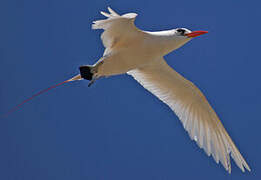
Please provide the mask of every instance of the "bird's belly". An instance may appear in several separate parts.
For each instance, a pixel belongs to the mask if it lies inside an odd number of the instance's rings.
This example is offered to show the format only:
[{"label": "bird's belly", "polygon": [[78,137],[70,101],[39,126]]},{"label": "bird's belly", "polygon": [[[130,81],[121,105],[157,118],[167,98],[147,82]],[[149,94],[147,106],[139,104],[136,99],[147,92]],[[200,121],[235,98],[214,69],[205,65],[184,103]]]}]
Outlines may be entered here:
[{"label": "bird's belly", "polygon": [[143,66],[153,60],[155,56],[153,56],[149,53],[147,53],[145,49],[141,47],[137,47],[135,48],[130,48],[122,49],[119,51],[110,55],[106,56],[102,61],[102,63],[98,69],[98,75],[101,76],[108,76],[122,74],[126,73],[131,70]]}]

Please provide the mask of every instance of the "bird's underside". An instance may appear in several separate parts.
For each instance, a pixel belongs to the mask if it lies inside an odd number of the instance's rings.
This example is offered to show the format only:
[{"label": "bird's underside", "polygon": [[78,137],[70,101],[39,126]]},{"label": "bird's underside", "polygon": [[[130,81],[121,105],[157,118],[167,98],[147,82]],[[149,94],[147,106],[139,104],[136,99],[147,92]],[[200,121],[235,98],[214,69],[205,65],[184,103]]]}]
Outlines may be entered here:
[{"label": "bird's underside", "polygon": [[[212,155],[214,159],[217,163],[221,162],[224,167],[229,173],[231,172],[230,155],[234,160],[238,167],[244,172],[245,168],[250,171],[249,167],[230,137],[216,114],[201,91],[192,83],[179,74],[168,65],[162,57],[171,50],[166,47],[158,49],[153,43],[160,39],[157,34],[154,39],[147,39],[151,34],[145,32],[140,30],[134,25],[134,21],[137,14],[133,13],[126,14],[121,16],[108,7],[109,13],[101,12],[108,19],[94,21],[93,29],[105,29],[101,36],[105,49],[103,58],[94,65],[81,67],[81,77],[90,80],[98,77],[127,73],[140,83],[145,88],[170,107],[180,119],[184,127],[189,134],[192,140],[195,140],[199,147],[204,149],[208,156]],[[144,42],[150,44],[150,50],[146,49]],[[131,46],[135,44],[136,49]],[[161,43],[160,41],[157,45]]]}]

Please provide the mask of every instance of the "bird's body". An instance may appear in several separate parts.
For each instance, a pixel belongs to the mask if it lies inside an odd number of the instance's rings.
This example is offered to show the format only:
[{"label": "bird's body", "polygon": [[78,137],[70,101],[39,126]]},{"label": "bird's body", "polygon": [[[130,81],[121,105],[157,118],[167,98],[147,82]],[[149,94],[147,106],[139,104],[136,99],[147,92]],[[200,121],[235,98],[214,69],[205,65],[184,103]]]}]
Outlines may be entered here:
[{"label": "bird's body", "polygon": [[[182,45],[183,44],[176,44],[176,41],[172,39],[171,35],[173,34],[173,30],[168,31],[163,31],[155,33],[149,32],[138,32],[137,35],[133,35],[130,40],[120,40],[110,47],[109,53],[106,53],[102,59],[103,64],[98,72],[98,76],[107,76],[121,74],[126,73],[131,70],[141,67],[147,64],[152,62],[152,61],[160,58]],[[188,41],[191,39],[187,39],[183,41]]]},{"label": "bird's body", "polygon": [[231,172],[230,154],[242,172],[246,169],[250,171],[249,167],[244,159],[229,136],[215,112],[210,105],[205,97],[201,92],[194,84],[183,77],[169,66],[168,66],[163,57],[167,54],[180,47],[189,41],[194,37],[207,33],[206,31],[196,31],[192,32],[188,29],[182,28],[164,31],[154,32],[142,31],[133,24],[137,14],[133,13],[126,14],[121,16],[108,7],[110,13],[100,12],[108,19],[94,21],[93,29],[104,29],[101,38],[106,49],[102,58],[97,63],[92,66],[89,65],[80,67],[81,76],[77,76],[78,79],[82,78],[91,80],[91,85],[97,78],[127,73],[140,83],[144,87],[165,103],[174,111],[181,121],[184,127],[188,132],[192,140],[195,140],[199,146],[204,149],[208,156],[212,155],[216,162],[221,162],[227,171]]},{"label": "bird's body", "polygon": [[[141,67],[155,60],[160,58],[181,46],[191,39],[187,38],[179,37],[175,36],[175,30],[169,30],[165,31],[153,32],[143,31],[135,27],[133,21],[137,14],[131,13],[132,16],[128,16],[128,18],[123,18],[123,20],[119,18],[114,19],[110,20],[111,26],[107,29],[112,29],[117,28],[118,33],[122,35],[118,35],[114,36],[111,32],[108,36],[106,30],[102,37],[102,39],[106,48],[102,60],[97,63],[102,62],[103,64],[99,67],[99,71],[97,73],[98,76],[108,76],[126,73],[131,70]],[[97,20],[93,26],[96,29],[104,27]],[[118,21],[126,21],[124,26],[118,26]],[[177,37],[183,40],[181,41],[176,41]],[[126,27],[125,26],[129,27],[128,32],[127,30],[125,34]]]}]

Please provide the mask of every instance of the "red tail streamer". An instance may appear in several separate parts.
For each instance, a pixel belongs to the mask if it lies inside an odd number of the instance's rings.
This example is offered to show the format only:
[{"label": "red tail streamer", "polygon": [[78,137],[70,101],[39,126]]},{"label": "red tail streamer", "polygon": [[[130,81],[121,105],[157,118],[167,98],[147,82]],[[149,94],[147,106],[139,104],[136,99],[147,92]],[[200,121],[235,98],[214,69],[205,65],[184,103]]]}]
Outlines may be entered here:
[{"label": "red tail streamer", "polygon": [[68,82],[70,82],[70,80],[66,80],[66,81],[59,83],[50,87],[46,89],[42,90],[39,92],[33,95],[29,98],[23,101],[19,104],[11,109],[5,114],[4,113],[3,117],[6,117],[18,109],[23,105],[34,98],[50,90],[59,86]]}]

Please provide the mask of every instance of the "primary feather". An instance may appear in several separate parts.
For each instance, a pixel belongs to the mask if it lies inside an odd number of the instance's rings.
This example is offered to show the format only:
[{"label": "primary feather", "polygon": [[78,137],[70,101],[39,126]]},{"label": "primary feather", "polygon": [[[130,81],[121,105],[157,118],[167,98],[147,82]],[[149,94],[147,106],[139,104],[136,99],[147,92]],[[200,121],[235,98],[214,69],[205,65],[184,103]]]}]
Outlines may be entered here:
[{"label": "primary feather", "polygon": [[[122,16],[119,15],[114,11],[110,8],[108,8],[110,14],[105,12],[101,12],[101,14],[108,18],[107,19],[94,21],[92,27],[94,29],[102,29],[106,30],[102,33],[101,38],[105,48],[109,49],[111,48],[118,42],[124,38],[126,42],[128,36],[129,38],[132,33],[137,33],[138,30],[134,24],[134,21],[137,15],[138,14],[133,13],[129,13]],[[128,29],[128,31],[125,30]]]},{"label": "primary feather", "polygon": [[201,92],[194,84],[183,77],[166,64],[163,57],[147,66],[130,71],[128,74],[132,75],[141,85],[152,93],[169,106],[176,114],[182,122],[184,127],[188,132],[192,140],[196,141],[199,147],[203,148],[208,155],[212,155],[217,163],[220,161],[227,171],[231,172],[231,167],[229,153],[243,172],[245,167],[246,169],[251,170],[229,136],[218,117],[210,105],[205,97]]}]

